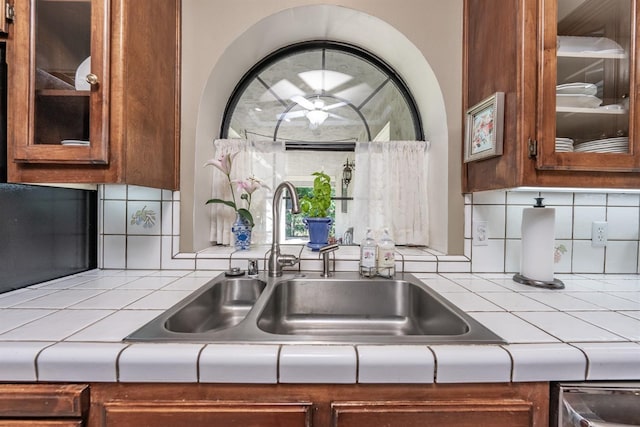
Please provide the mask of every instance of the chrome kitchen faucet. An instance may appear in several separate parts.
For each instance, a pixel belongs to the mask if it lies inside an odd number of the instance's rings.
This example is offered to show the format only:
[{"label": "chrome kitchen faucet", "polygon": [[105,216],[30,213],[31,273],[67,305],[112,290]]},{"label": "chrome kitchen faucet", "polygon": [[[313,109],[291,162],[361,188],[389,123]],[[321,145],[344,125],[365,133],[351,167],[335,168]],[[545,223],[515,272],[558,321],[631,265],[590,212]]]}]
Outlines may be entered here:
[{"label": "chrome kitchen faucet", "polygon": [[299,203],[299,198],[295,186],[287,181],[283,181],[276,189],[273,196],[272,217],[273,224],[272,229],[273,234],[272,243],[268,264],[268,277],[277,277],[282,276],[283,266],[293,266],[300,260],[294,255],[280,253],[280,245],[279,241],[280,235],[280,208],[282,193],[286,188],[292,200],[292,213],[296,214],[300,212]]}]

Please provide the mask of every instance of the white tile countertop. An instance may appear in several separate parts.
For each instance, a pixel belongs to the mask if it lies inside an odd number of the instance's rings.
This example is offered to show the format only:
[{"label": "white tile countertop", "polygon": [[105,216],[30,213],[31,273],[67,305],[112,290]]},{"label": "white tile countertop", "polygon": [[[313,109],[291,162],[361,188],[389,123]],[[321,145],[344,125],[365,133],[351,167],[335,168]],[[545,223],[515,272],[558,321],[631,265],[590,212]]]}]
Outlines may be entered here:
[{"label": "white tile countertop", "polygon": [[510,274],[432,273],[413,273],[426,284],[504,339],[509,344],[495,345],[269,345],[262,344],[124,343],[123,338],[218,275],[220,271],[144,270],[95,270],[0,294],[0,381],[131,382],[274,383],[446,383],[605,380],[640,380],[640,275],[558,275],[567,287],[563,290],[548,290],[529,287],[513,282]]}]

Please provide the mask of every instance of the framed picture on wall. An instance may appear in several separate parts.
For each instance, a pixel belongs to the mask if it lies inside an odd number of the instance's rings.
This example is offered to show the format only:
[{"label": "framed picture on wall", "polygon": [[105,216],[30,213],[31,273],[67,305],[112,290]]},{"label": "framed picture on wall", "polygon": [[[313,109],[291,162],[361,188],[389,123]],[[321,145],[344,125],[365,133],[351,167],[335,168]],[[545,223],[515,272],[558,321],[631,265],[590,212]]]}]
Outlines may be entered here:
[{"label": "framed picture on wall", "polygon": [[503,147],[504,96],[504,92],[497,92],[466,111],[466,119],[465,140],[464,151],[464,163],[502,155]]}]

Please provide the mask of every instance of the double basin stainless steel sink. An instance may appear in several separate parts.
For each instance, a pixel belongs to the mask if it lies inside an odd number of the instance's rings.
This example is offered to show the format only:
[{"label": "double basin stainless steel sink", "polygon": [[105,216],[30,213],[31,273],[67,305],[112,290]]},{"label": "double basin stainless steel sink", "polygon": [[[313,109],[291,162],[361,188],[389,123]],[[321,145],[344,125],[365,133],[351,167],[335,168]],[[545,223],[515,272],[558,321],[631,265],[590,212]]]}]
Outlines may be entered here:
[{"label": "double basin stainless steel sink", "polygon": [[324,343],[366,343],[389,344],[429,343],[503,343],[502,339],[447,301],[411,274],[398,274],[392,279],[359,277],[357,273],[337,273],[332,278],[322,278],[317,272],[272,278],[262,275],[255,278],[218,276],[186,298],[150,322],[127,337],[125,341],[170,342]]}]

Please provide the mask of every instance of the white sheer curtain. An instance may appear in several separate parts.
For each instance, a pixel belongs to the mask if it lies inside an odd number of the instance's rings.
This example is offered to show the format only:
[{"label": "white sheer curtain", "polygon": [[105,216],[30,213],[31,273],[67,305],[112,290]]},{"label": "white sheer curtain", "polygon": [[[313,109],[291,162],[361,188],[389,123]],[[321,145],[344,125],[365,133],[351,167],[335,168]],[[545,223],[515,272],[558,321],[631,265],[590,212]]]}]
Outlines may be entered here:
[{"label": "white sheer curtain", "polygon": [[396,244],[407,245],[429,245],[429,227],[427,191],[428,162],[427,141],[398,141],[374,142],[357,142],[355,151],[354,206],[351,223],[357,225],[354,229],[354,240],[357,244],[363,239],[367,228],[379,231],[387,227]]},{"label": "white sheer curtain", "polygon": [[[284,146],[282,142],[266,141],[256,141],[240,139],[221,139],[214,141],[215,157],[226,154],[238,152],[232,164],[231,179],[245,179],[253,175],[263,181],[269,186],[270,190],[260,189],[253,193],[251,209],[255,224],[252,233],[252,243],[264,243],[270,241],[271,227],[271,197],[276,184],[282,181],[284,166]],[[214,244],[222,244],[227,245],[233,243],[233,237],[231,233],[231,227],[235,219],[235,212],[230,207],[219,204],[210,204],[210,216],[211,220],[210,241]],[[211,198],[217,198],[225,200],[232,200],[230,189],[225,175],[213,166],[206,166],[212,168],[212,189]],[[240,196],[236,191],[236,204],[243,206]]]}]

